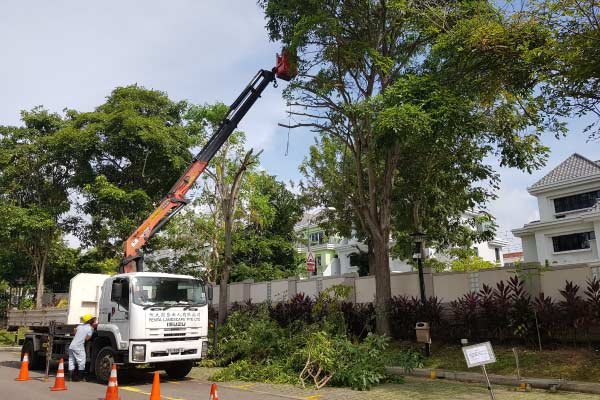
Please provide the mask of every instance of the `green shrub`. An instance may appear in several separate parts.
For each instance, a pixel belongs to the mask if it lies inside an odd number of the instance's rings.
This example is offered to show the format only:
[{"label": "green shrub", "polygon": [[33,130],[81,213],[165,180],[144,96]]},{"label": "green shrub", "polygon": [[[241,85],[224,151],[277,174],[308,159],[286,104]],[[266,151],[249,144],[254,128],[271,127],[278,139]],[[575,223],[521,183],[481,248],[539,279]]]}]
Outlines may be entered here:
[{"label": "green shrub", "polygon": [[[239,305],[230,314],[225,325],[218,329],[219,345],[217,356],[217,364],[225,367],[211,378],[217,381],[258,381],[272,383],[298,383],[311,385],[318,389],[328,384],[366,390],[387,379],[385,369],[389,339],[359,330],[357,321],[367,320],[342,302],[348,297],[349,287],[338,285],[322,291],[313,303],[300,296],[292,302],[293,307],[270,307],[266,305]],[[348,335],[348,316],[356,317],[352,331],[359,332],[354,338],[363,337],[363,341],[352,341]],[[405,359],[406,371],[414,368],[420,362],[411,354]],[[293,319],[284,313],[293,309],[299,318]],[[371,309],[365,307],[363,314]]]},{"label": "green shrub", "polygon": [[422,368],[424,363],[424,359],[421,353],[412,348],[408,348],[403,350],[395,351],[390,351],[386,352],[385,361],[385,365],[391,365],[401,367],[406,372],[404,373],[409,373],[416,368]]},{"label": "green shrub", "polygon": [[263,307],[254,315],[246,314],[241,311],[235,311],[229,317],[226,324],[220,330],[218,335],[219,339],[218,358],[221,365],[227,364],[240,359],[247,359],[253,361],[267,360],[278,356],[281,352],[286,350],[287,346],[284,342],[286,337],[284,330],[273,320],[269,318],[267,309]]},{"label": "green shrub", "polygon": [[387,337],[378,336],[370,334],[362,343],[354,344],[346,339],[342,340],[337,365],[338,369],[332,380],[332,385],[347,386],[359,390],[367,390],[380,383],[386,379],[385,364],[385,351],[388,347],[389,341]]}]

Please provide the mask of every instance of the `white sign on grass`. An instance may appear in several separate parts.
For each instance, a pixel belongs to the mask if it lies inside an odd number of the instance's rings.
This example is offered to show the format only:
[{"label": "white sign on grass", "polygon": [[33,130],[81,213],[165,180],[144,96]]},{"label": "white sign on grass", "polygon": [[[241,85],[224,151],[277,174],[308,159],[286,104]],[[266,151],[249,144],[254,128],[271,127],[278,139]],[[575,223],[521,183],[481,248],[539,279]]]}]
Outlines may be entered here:
[{"label": "white sign on grass", "polygon": [[481,343],[469,346],[466,346],[462,348],[465,359],[469,368],[480,366],[496,362],[495,354],[494,353],[490,342]]}]

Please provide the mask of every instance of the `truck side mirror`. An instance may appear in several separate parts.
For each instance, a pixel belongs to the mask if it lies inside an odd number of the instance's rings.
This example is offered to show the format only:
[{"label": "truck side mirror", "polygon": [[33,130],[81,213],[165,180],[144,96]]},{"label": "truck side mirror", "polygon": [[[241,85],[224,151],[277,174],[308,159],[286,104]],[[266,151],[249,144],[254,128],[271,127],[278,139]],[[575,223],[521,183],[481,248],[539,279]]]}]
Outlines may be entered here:
[{"label": "truck side mirror", "polygon": [[111,295],[111,300],[116,302],[119,303],[122,297],[123,288],[123,284],[120,282],[114,282],[112,286]]},{"label": "truck side mirror", "polygon": [[213,287],[210,283],[207,287],[207,296],[209,301],[212,301],[213,299]]}]

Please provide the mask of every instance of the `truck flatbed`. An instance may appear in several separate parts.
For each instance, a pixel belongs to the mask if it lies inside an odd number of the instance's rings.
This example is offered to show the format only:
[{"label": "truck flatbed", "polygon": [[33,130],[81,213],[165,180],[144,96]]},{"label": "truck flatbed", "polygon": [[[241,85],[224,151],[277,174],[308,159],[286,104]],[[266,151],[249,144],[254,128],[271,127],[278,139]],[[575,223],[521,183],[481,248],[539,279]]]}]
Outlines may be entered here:
[{"label": "truck flatbed", "polygon": [[7,325],[9,330],[13,331],[21,327],[25,327],[37,332],[48,332],[52,322],[59,324],[67,324],[68,308],[44,308],[46,309],[24,310],[8,310],[7,315]]}]

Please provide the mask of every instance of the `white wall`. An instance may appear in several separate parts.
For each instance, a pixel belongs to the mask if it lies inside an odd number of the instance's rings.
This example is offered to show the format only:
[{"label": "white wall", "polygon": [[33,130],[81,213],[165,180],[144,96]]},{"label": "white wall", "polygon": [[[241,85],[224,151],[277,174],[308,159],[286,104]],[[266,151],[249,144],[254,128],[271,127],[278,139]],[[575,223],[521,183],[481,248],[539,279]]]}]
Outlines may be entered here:
[{"label": "white wall", "polygon": [[569,187],[557,189],[538,194],[537,197],[540,216],[540,221],[544,222],[554,220],[556,220],[555,216],[555,212],[553,199],[570,195],[587,192],[600,189],[600,182],[590,182],[592,183],[576,184]]},{"label": "white wall", "polygon": [[521,236],[521,238],[523,251],[523,255],[524,259],[523,260],[525,263],[540,262],[538,256],[536,243],[536,239],[534,235]]},{"label": "white wall", "polygon": [[283,301],[289,299],[288,289],[289,289],[287,280],[279,280],[271,282],[271,301]]},{"label": "white wall", "polygon": [[493,264],[499,263],[503,265],[502,253],[502,249],[499,247],[500,255],[500,260],[498,263],[496,260],[495,247],[490,245],[488,242],[480,242],[473,245],[478,249],[478,255],[483,259],[490,262],[495,263]]},{"label": "white wall", "polygon": [[[230,299],[230,304],[235,301],[244,302],[249,298],[239,297],[244,291],[239,288],[244,285],[251,290],[245,290],[245,296],[250,296],[253,303],[260,303],[268,300],[267,290],[270,284],[271,290],[271,302],[286,301],[290,297],[288,293],[289,288],[296,286],[296,293],[302,293],[313,298],[321,291],[335,285],[348,285],[354,289],[354,296],[356,303],[372,303],[375,298],[375,279],[371,276],[365,277],[346,276],[334,278],[322,277],[304,280],[281,280],[268,282],[236,284],[230,285],[230,292],[236,297]],[[461,297],[472,290],[481,290],[484,284],[494,288],[501,281],[505,282],[515,275],[515,270],[508,268],[495,268],[473,272],[446,272],[433,274],[433,292],[429,295],[436,296],[442,303],[448,303]],[[556,300],[562,300],[559,290],[564,288],[566,281],[570,281],[580,286],[580,295],[583,295],[588,280],[595,274],[600,274],[596,264],[581,264],[575,265],[554,267],[540,274],[537,283],[528,283],[533,298],[537,296],[537,289]],[[403,296],[420,298],[418,273],[391,274],[391,288],[392,296]],[[218,305],[218,287],[214,289],[213,306]]]},{"label": "white wall", "polygon": [[587,223],[581,222],[576,222],[570,226],[563,225],[535,233],[536,249],[540,264],[544,264],[548,260],[549,265],[563,265],[590,262],[598,260],[598,248],[594,239],[590,243],[590,249],[578,250],[554,253],[552,238],[554,236],[575,233],[594,231],[594,224],[591,222]]},{"label": "white wall", "polygon": [[268,290],[267,289],[268,284],[265,282],[262,282],[258,283],[252,284],[250,292],[250,296],[252,303],[260,303],[264,302],[268,300],[267,295]]},{"label": "white wall", "polygon": [[563,269],[561,267],[551,271],[545,272],[541,274],[541,291],[546,295],[558,299],[562,299],[559,290],[562,290],[565,286],[566,281],[572,282],[580,287],[578,294],[583,297],[586,286],[586,281],[592,278],[591,268],[587,267],[581,268],[582,267],[575,268],[567,267]]}]

